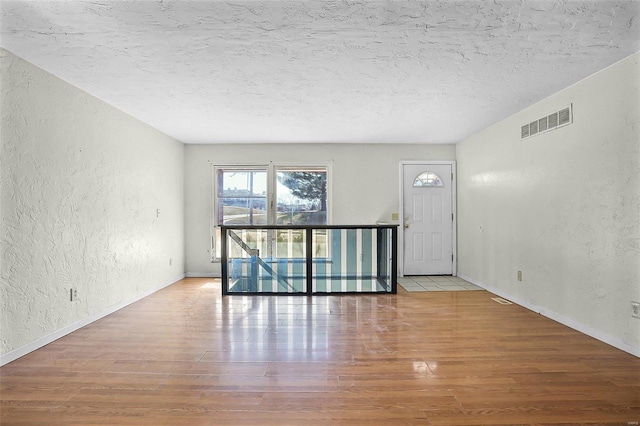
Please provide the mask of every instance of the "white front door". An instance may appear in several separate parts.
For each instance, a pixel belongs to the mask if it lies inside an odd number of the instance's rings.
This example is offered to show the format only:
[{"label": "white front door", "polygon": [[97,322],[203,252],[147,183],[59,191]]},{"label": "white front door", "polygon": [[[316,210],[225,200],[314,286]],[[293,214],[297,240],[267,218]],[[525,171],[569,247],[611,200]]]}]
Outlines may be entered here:
[{"label": "white front door", "polygon": [[441,164],[425,163],[423,164],[402,164],[403,206],[403,243],[404,247],[403,256],[404,261],[403,270],[403,275],[451,275],[453,271],[453,193],[452,189],[453,177],[453,164]]}]

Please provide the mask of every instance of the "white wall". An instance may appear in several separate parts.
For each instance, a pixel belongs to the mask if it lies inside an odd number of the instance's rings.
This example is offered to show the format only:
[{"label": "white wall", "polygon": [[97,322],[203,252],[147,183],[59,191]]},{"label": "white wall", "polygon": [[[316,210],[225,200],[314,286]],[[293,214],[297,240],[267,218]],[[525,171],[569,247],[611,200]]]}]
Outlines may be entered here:
[{"label": "white wall", "polygon": [[219,263],[212,264],[210,253],[210,224],[212,200],[212,164],[267,164],[271,162],[297,163],[332,162],[332,224],[372,224],[378,221],[391,221],[391,214],[399,211],[399,161],[404,160],[455,160],[455,145],[369,144],[317,144],[307,145],[293,144],[237,145],[187,145],[185,165],[186,203],[185,218],[187,269],[187,275],[220,275]]},{"label": "white wall", "polygon": [[[640,302],[640,77],[640,54],[636,54],[538,103],[457,144],[458,176],[458,270],[460,275],[557,320],[632,353],[640,356],[640,319],[631,318],[631,300]],[[574,108],[574,124],[520,141],[520,126],[571,104]],[[517,270],[523,272],[523,282],[517,282]]]},{"label": "white wall", "polygon": [[[2,77],[2,134],[0,182],[1,260],[0,352],[5,363],[40,345],[109,310],[180,278],[184,272],[184,145],[7,52],[0,49]],[[77,288],[79,300],[71,303],[69,293],[71,287]]]}]

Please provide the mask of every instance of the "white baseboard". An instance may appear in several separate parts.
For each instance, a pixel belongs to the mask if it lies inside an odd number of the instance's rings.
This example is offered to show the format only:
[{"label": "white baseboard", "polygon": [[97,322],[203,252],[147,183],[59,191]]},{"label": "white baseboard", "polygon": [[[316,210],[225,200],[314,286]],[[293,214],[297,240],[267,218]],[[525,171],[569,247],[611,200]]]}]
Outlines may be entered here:
[{"label": "white baseboard", "polygon": [[121,309],[146,297],[184,278],[186,274],[182,274],[177,277],[162,283],[131,298],[111,306],[104,310],[75,322],[56,331],[33,341],[23,346],[1,355],[0,356],[0,366],[7,364],[52,342],[89,324]]},{"label": "white baseboard", "polygon": [[485,289],[490,292],[537,313],[575,330],[594,338],[609,345],[640,358],[640,348],[632,346],[617,338],[609,335],[556,312],[534,304],[489,285],[476,280],[463,274],[456,275],[465,280]]},{"label": "white baseboard", "polygon": [[187,278],[218,278],[222,277],[220,273],[200,272],[187,272],[186,275]]}]

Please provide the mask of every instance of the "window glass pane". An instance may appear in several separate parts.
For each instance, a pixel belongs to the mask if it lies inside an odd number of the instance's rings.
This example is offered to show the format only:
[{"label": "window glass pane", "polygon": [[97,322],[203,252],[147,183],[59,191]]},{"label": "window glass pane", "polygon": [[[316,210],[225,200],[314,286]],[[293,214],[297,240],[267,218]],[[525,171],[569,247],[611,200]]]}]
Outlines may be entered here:
[{"label": "window glass pane", "polygon": [[234,170],[226,170],[218,169],[218,195],[224,197],[244,197],[259,196],[266,197],[267,185],[267,180],[266,171]]},{"label": "window glass pane", "polygon": [[267,216],[266,197],[261,199],[253,199],[252,202],[253,207],[252,210],[252,218],[251,223],[257,225],[264,224],[268,224]]},{"label": "window glass pane", "polygon": [[440,177],[436,173],[430,172],[423,172],[414,180],[413,187],[443,187],[444,185]]},{"label": "window glass pane", "polygon": [[244,225],[267,224],[267,175],[266,170],[217,169],[217,225]]},{"label": "window glass pane", "polygon": [[219,223],[226,225],[238,225],[267,224],[266,199],[234,198],[221,198],[218,203],[219,207],[220,218]]},{"label": "window glass pane", "polygon": [[249,212],[248,199],[244,198],[221,198],[218,203],[219,209],[220,224],[230,225],[231,224],[249,224],[248,213]]},{"label": "window glass pane", "polygon": [[277,203],[276,224],[306,225],[327,224],[327,169],[311,168],[278,168],[277,173]]}]

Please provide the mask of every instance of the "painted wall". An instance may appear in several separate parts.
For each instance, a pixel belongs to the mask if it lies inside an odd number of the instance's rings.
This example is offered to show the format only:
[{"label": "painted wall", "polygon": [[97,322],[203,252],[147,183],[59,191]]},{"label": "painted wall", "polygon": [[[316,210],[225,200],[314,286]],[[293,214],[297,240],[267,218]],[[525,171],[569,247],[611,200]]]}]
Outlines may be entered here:
[{"label": "painted wall", "polygon": [[[183,204],[184,200],[184,148],[182,144],[7,52],[0,49],[1,68],[2,136],[0,175],[1,261],[0,352],[6,354],[120,303],[180,278],[184,272]],[[71,303],[69,292],[73,286],[78,289],[78,300]]]},{"label": "painted wall", "polygon": [[[460,275],[502,295],[593,336],[640,356],[640,319],[631,318],[631,300],[640,302],[640,65],[640,55],[636,54],[540,102],[457,144],[458,176],[458,270]],[[520,141],[520,128],[524,124],[571,104],[574,109],[573,124]],[[523,281],[517,281],[517,270],[523,271]]]},{"label": "painted wall", "polygon": [[391,221],[391,214],[399,211],[399,161],[404,160],[455,160],[455,145],[369,144],[322,144],[302,145],[294,144],[236,145],[187,145],[185,156],[185,205],[186,270],[188,275],[220,275],[219,263],[212,264],[210,252],[210,227],[212,200],[212,164],[266,164],[270,162],[299,163],[332,162],[332,224],[372,224],[378,221]]}]

